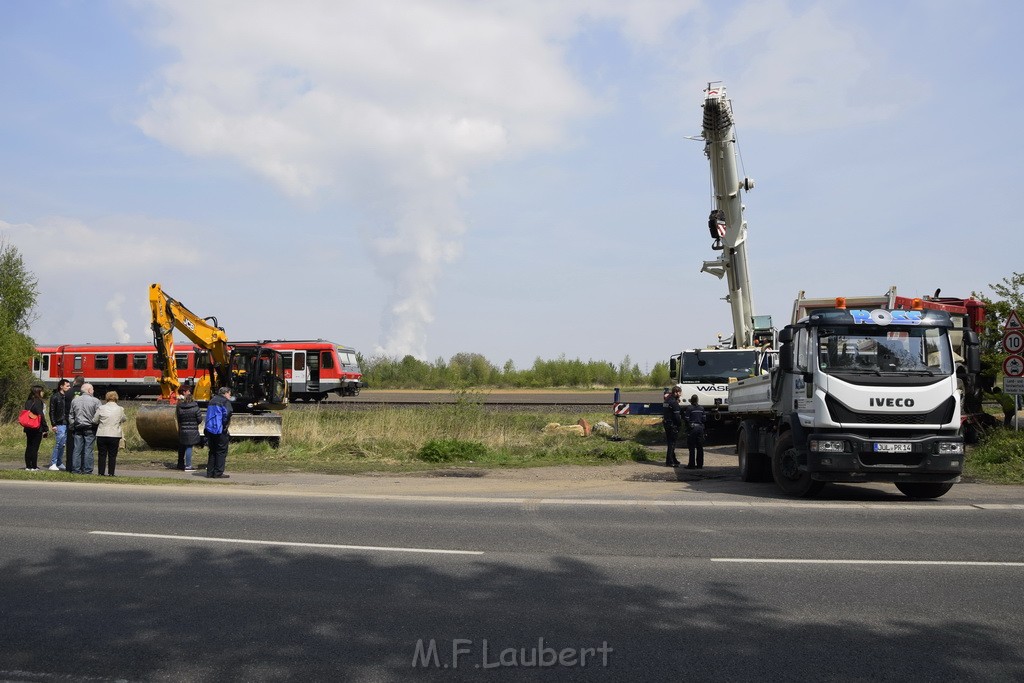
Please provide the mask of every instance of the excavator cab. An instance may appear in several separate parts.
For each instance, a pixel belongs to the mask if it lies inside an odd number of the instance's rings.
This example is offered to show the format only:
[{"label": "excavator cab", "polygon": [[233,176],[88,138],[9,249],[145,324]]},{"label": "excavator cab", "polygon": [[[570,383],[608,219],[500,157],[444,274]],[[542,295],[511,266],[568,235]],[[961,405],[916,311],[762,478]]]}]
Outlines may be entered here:
[{"label": "excavator cab", "polygon": [[237,345],[232,348],[230,359],[230,384],[235,401],[255,410],[281,409],[286,405],[287,399],[283,360],[279,351],[258,345]]}]

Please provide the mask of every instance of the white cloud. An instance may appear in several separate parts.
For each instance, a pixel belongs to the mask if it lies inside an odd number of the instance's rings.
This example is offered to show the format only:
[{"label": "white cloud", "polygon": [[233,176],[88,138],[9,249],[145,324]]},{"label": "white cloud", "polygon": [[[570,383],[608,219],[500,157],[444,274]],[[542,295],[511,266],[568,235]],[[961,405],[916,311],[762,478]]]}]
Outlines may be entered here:
[{"label": "white cloud", "polygon": [[612,2],[472,2],[465,0],[387,0],[347,3],[312,0],[290,3],[247,1],[209,3],[168,0],[155,2],[160,14],[154,36],[181,56],[161,72],[148,107],[137,122],[145,133],[191,155],[229,157],[297,198],[337,192],[373,215],[364,232],[377,269],[393,286],[378,352],[425,356],[425,331],[432,318],[432,300],[442,269],[460,253],[465,221],[458,205],[469,173],[477,167],[511,155],[562,144],[566,123],[597,110],[598,105],[576,80],[564,58],[565,41],[587,20],[614,20],[639,40],[656,40],[671,19],[688,10],[689,4],[655,0],[618,5]]},{"label": "white cloud", "polygon": [[[886,51],[873,43],[869,28],[843,19],[841,5],[823,2],[799,4],[783,0],[756,0],[737,7],[730,17],[704,16],[704,24],[684,50],[681,65],[693,85],[723,79],[731,94],[742,98],[743,128],[769,129],[776,133],[801,133],[874,123],[890,119],[923,93],[923,86],[900,74],[888,60]],[[684,93],[688,103],[693,101],[692,91]]]},{"label": "white cloud", "polygon": [[[130,324],[121,317],[121,304],[128,298],[146,303],[148,284],[177,272],[193,278],[202,274],[201,254],[185,245],[196,244],[195,233],[186,226],[170,221],[157,221],[137,216],[119,216],[88,223],[68,217],[56,216],[41,219],[34,223],[10,223],[0,220],[0,234],[19,250],[27,267],[38,279],[41,316],[32,327],[32,335],[41,342],[79,343],[93,339],[102,327],[95,318],[101,304],[112,319],[111,324],[120,341],[128,341]],[[144,316],[137,319],[140,329],[149,317],[147,303]],[[98,339],[108,339],[108,332]]]},{"label": "white cloud", "polygon": [[895,88],[881,98],[873,85],[892,83],[863,33],[835,18],[836,6],[771,0],[740,5],[727,17],[717,5],[690,0],[492,0],[377,0],[370,2],[243,0],[152,0],[156,13],[151,35],[179,56],[153,79],[150,102],[137,123],[146,134],[191,156],[229,158],[296,198],[341,195],[368,216],[362,232],[378,272],[391,286],[378,352],[426,356],[426,331],[433,318],[433,299],[442,270],[459,255],[466,224],[460,206],[470,174],[480,166],[530,151],[562,147],[570,124],[604,107],[580,84],[565,55],[574,38],[597,25],[618,31],[637,50],[656,55],[661,84],[669,71],[690,112],[704,80],[722,78],[742,97],[744,127],[766,127],[790,132],[841,126],[890,117],[908,91]]}]

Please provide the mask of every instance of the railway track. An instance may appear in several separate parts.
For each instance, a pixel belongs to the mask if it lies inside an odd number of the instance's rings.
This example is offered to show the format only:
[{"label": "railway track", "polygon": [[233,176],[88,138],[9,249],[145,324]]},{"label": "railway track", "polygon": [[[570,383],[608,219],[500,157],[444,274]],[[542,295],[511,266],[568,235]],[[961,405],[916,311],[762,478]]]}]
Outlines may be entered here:
[{"label": "railway track", "polygon": [[[372,410],[385,407],[394,408],[414,408],[452,406],[463,404],[478,405],[487,410],[528,412],[535,411],[567,412],[571,413],[612,412],[613,392],[474,392],[462,393],[446,391],[380,391],[364,390],[359,396],[351,397],[332,396],[321,402],[292,402],[288,409]],[[623,402],[661,403],[662,391],[642,391],[638,392],[622,392],[619,399]],[[138,402],[145,403],[153,401],[156,397],[138,397]]]}]

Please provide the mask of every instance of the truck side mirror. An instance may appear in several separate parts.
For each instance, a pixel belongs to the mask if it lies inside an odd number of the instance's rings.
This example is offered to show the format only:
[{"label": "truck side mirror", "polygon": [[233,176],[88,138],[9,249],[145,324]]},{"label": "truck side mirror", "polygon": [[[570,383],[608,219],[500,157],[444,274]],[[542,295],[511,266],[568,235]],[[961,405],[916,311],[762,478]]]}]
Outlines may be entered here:
[{"label": "truck side mirror", "polygon": [[670,371],[670,378],[674,381],[679,381],[678,366],[678,362],[676,357],[672,357],[670,360],[669,373]]},{"label": "truck side mirror", "polygon": [[794,328],[791,326],[787,326],[781,330],[778,334],[778,340],[780,344],[786,344],[792,342],[794,338]]},{"label": "truck side mirror", "polygon": [[975,375],[981,372],[980,345],[980,339],[978,334],[972,330],[966,330],[964,334],[965,350],[966,355],[965,362],[968,373]]},{"label": "truck side mirror", "polygon": [[782,371],[786,373],[791,373],[794,368],[793,347],[791,343],[788,342],[781,345],[779,352],[779,365]]}]

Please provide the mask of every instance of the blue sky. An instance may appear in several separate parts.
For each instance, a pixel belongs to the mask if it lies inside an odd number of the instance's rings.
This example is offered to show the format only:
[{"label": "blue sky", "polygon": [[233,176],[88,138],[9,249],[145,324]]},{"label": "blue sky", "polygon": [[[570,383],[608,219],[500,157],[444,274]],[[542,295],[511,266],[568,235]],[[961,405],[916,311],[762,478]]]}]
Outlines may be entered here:
[{"label": "blue sky", "polygon": [[147,286],[155,281],[200,315],[216,315],[232,338],[327,338],[375,354],[436,358],[471,351],[524,367],[540,356],[620,361],[627,354],[643,367],[732,331],[724,282],[698,271],[711,252],[705,224],[710,204],[709,175],[698,134],[703,86],[723,80],[734,103],[744,170],[758,185],[745,198],[755,311],[785,325],[798,290],[816,296],[881,293],[894,283],[905,294],[967,295],[1024,268],[1013,196],[1022,155],[1021,6],[1003,2],[760,2],[378,0],[374,2],[8,1],[0,1],[0,237],[17,246],[41,283],[34,337],[41,343],[148,341]]}]

